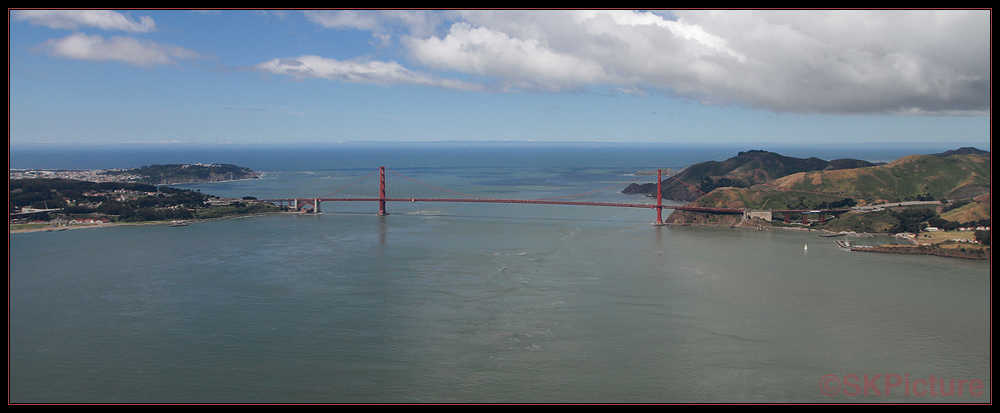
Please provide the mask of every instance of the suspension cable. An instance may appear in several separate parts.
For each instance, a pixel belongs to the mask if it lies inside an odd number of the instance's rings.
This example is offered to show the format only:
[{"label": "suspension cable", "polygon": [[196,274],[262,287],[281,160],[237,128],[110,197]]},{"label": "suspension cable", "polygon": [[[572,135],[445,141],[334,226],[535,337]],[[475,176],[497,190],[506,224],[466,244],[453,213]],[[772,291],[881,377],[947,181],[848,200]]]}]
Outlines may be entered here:
[{"label": "suspension cable", "polygon": [[375,173],[378,170],[373,170],[373,171],[366,175],[337,190],[320,196],[317,198],[323,198],[333,194],[341,191],[357,183],[371,175]]}]

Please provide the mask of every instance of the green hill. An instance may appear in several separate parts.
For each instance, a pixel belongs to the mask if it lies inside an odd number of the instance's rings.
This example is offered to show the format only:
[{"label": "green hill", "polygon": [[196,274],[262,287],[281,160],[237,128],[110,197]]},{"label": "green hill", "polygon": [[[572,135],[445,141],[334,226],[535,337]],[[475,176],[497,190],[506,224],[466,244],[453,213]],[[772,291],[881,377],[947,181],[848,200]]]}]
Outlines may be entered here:
[{"label": "green hill", "polygon": [[775,190],[764,185],[756,185],[750,188],[717,188],[708,194],[689,204],[690,206],[732,208],[769,209],[829,209],[848,208],[856,204],[854,199],[838,196],[804,192]]},{"label": "green hill", "polygon": [[769,183],[772,187],[796,191],[815,192],[838,196],[871,201],[883,200],[889,202],[913,200],[930,200],[971,198],[990,192],[991,170],[989,157],[975,154],[943,156],[930,155],[911,155],[883,165],[851,169],[801,172],[779,178]]},{"label": "green hill", "polygon": [[[727,187],[748,188],[754,185],[765,183],[784,176],[805,171],[834,170],[845,168],[855,168],[875,165],[866,161],[853,159],[842,159],[827,161],[813,157],[804,159],[785,156],[771,152],[759,150],[750,150],[723,161],[709,161],[692,165],[676,175],[676,179],[669,178],[662,181],[662,191],[665,198],[678,200],[693,201],[717,188]],[[642,193],[655,194],[656,184],[632,184],[625,188],[624,193]]]}]

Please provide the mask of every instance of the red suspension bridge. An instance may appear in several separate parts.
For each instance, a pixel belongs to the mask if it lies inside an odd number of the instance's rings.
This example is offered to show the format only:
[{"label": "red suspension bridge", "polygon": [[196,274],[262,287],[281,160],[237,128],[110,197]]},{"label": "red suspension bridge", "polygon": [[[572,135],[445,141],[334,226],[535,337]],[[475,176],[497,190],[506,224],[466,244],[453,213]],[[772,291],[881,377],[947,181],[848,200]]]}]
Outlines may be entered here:
[{"label": "red suspension bridge", "polygon": [[[386,204],[390,202],[431,202],[566,205],[614,207],[653,209],[657,212],[654,225],[663,225],[662,210],[667,209],[722,214],[743,214],[748,217],[748,209],[740,208],[662,205],[662,171],[639,173],[632,180],[607,187],[577,194],[546,198],[532,199],[515,199],[495,198],[466,194],[437,187],[414,179],[383,166],[335,191],[316,197],[304,197],[265,199],[260,200],[282,206],[288,206],[298,210],[310,210],[314,212],[321,212],[321,203],[326,202],[378,202],[378,215],[388,215]],[[623,187],[643,175],[653,175],[657,176],[656,204],[638,203],[575,201],[567,199]],[[838,214],[850,210],[775,210],[774,212],[785,213],[785,223],[789,222],[790,213],[795,212],[803,215],[803,223],[807,223],[806,214],[818,214],[821,222],[825,220],[825,214]],[[389,191],[387,183],[387,172],[393,189]]]}]

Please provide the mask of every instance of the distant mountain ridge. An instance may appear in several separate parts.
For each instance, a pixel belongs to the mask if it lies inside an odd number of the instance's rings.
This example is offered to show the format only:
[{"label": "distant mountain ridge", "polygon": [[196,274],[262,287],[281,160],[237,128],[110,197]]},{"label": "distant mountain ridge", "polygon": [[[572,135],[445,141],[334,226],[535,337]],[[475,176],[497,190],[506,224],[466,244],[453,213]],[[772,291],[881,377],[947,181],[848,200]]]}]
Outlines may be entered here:
[{"label": "distant mountain ridge", "polygon": [[[814,157],[804,159],[785,156],[764,150],[751,150],[740,152],[736,156],[721,162],[709,161],[692,165],[676,175],[677,179],[669,178],[662,181],[662,195],[668,199],[693,201],[719,187],[733,187],[746,188],[771,181],[778,178],[801,172],[860,168],[876,165],[867,161],[854,159],[838,159],[827,161]],[[638,193],[655,194],[656,184],[631,184],[622,191],[625,193]]]},{"label": "distant mountain ridge", "polygon": [[984,151],[974,147],[962,147],[958,149],[946,151],[942,153],[932,155],[940,157],[946,157],[954,155],[980,155],[990,157],[990,151]]}]

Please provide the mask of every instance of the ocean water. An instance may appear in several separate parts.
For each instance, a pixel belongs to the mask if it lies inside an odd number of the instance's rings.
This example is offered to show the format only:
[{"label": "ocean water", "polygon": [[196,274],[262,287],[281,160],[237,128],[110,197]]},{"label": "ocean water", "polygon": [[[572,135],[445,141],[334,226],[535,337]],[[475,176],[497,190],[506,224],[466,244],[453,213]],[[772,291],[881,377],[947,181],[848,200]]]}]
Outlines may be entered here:
[{"label": "ocean water", "polygon": [[[408,403],[607,402],[881,402],[991,402],[990,337],[990,262],[841,251],[832,240],[801,231],[652,226],[653,210],[574,206],[434,203],[388,203],[389,216],[377,216],[374,202],[323,203],[321,215],[286,214],[194,223],[186,227],[132,226],[9,235],[9,402],[51,402]],[[632,172],[660,167],[682,168],[719,149],[596,147],[425,147],[378,151],[368,147],[342,150],[122,152],[117,161],[156,163],[227,162],[265,171],[263,179],[181,186],[220,196],[269,198],[320,195],[338,189],[382,164],[420,181],[453,191],[492,197],[540,198],[579,193],[625,181]],[[644,197],[608,191],[586,195],[588,200],[649,202]],[[959,386],[963,394],[940,395],[940,379]],[[81,168],[69,161],[48,168]]]}]

